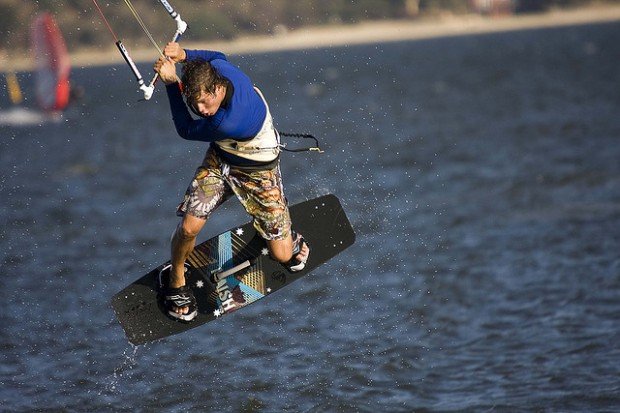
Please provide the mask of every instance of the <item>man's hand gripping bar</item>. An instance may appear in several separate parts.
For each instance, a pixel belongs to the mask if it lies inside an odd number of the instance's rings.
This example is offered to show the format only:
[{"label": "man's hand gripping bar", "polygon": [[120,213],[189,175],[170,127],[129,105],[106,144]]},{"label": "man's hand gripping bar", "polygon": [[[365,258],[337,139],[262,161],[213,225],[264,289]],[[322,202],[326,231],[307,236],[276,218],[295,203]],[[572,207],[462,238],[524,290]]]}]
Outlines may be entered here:
[{"label": "man's hand gripping bar", "polygon": [[[148,85],[145,82],[135,63],[120,40],[117,40],[116,45],[125,60],[131,69],[135,76],[139,85],[139,89],[143,91],[144,96],[144,100],[148,100],[152,97],[154,90],[154,86],[160,76],[156,73]],[[166,0],[158,0],[160,2],[176,22],[177,28],[173,36],[172,41],[177,42],[187,28],[187,23],[183,21],[179,13],[176,12]]]}]

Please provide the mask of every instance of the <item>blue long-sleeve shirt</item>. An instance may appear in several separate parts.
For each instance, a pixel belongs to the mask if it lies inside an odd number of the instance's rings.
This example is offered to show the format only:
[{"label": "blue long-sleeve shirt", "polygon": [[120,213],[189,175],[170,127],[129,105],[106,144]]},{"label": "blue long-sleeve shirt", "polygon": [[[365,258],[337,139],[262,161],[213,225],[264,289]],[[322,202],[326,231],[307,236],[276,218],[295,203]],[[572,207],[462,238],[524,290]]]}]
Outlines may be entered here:
[{"label": "blue long-sleeve shirt", "polygon": [[203,59],[209,62],[219,74],[228,79],[232,86],[233,92],[231,97],[225,106],[221,106],[213,116],[195,119],[191,115],[184,101],[178,84],[169,84],[166,88],[173,120],[178,134],[184,139],[209,142],[225,139],[247,140],[253,138],[260,130],[267,114],[267,108],[262,99],[256,91],[249,77],[238,68],[229,62],[224,54],[220,52],[201,50],[186,50],[187,60]]}]

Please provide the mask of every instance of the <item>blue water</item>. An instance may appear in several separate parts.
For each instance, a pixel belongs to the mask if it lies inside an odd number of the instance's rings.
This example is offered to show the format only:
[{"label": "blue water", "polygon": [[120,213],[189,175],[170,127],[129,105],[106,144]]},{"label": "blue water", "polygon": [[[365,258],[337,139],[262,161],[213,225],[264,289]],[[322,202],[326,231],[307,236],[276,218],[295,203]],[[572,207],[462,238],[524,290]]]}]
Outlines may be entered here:
[{"label": "blue water", "polygon": [[[295,202],[332,192],[340,197],[359,237],[353,247],[300,282],[244,310],[181,335],[136,348],[128,344],[109,304],[111,295],[168,258],[168,237],[178,220],[173,212],[205,150],[204,145],[176,137],[162,90],[149,102],[140,102],[130,73],[124,65],[74,69],[74,80],[87,94],[66,113],[63,122],[19,127],[0,126],[0,232],[2,309],[0,313],[0,404],[3,411],[51,411],[412,412],[482,411],[611,412],[620,408],[620,61],[620,23],[384,44],[230,57],[250,73],[270,101],[280,130],[313,133],[321,139],[326,154],[285,154],[282,165],[288,199]],[[208,223],[201,240],[248,219],[233,199]],[[29,73],[19,74],[28,93]]]}]

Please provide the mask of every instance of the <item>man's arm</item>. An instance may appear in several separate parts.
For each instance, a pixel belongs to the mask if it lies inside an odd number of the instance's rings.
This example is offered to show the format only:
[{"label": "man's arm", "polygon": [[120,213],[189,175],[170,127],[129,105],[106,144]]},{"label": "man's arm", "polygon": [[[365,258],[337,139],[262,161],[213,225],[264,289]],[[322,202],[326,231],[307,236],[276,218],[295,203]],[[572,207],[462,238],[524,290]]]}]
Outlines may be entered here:
[{"label": "man's arm", "polygon": [[173,121],[177,132],[183,139],[196,141],[211,142],[221,138],[216,130],[221,121],[221,117],[215,116],[202,119],[193,119],[186,106],[181,93],[180,88],[178,83],[165,85],[169,101]]},{"label": "man's arm", "polygon": [[191,60],[202,59],[208,62],[210,62],[214,60],[219,59],[227,61],[226,55],[221,52],[205,50],[191,50],[185,49],[185,60]]},{"label": "man's arm", "polygon": [[208,62],[218,59],[227,60],[226,56],[222,52],[205,50],[197,50],[183,49],[178,42],[169,42],[165,47],[163,52],[165,56],[169,57],[171,59],[176,63],[188,60],[202,59]]},{"label": "man's arm", "polygon": [[194,120],[189,112],[183,99],[178,78],[176,74],[176,68],[172,57],[168,58],[161,57],[154,65],[155,71],[159,74],[161,79],[166,85],[166,89],[173,121],[178,134],[184,139],[210,142],[219,139],[216,130],[222,118],[214,116],[207,119],[202,119]]}]

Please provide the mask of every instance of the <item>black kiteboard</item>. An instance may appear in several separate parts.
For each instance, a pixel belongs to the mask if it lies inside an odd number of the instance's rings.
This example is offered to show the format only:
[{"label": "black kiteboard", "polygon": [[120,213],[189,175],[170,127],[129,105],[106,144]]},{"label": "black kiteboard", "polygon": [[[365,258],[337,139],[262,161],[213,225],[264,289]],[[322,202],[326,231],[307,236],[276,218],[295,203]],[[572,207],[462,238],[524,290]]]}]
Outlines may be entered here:
[{"label": "black kiteboard", "polygon": [[137,345],[163,338],[189,330],[238,310],[269,295],[304,276],[355,243],[355,234],[337,196],[327,195],[289,207],[294,229],[301,233],[310,245],[310,256],[303,271],[292,273],[270,258],[265,241],[258,235],[250,223],[233,228],[196,246],[188,260],[189,269],[186,275],[186,282],[193,291],[198,303],[198,316],[189,323],[177,321],[168,316],[158,295],[157,280],[160,270],[170,262],[165,263],[154,269],[115,295],[112,300],[112,306],[130,342]]}]

